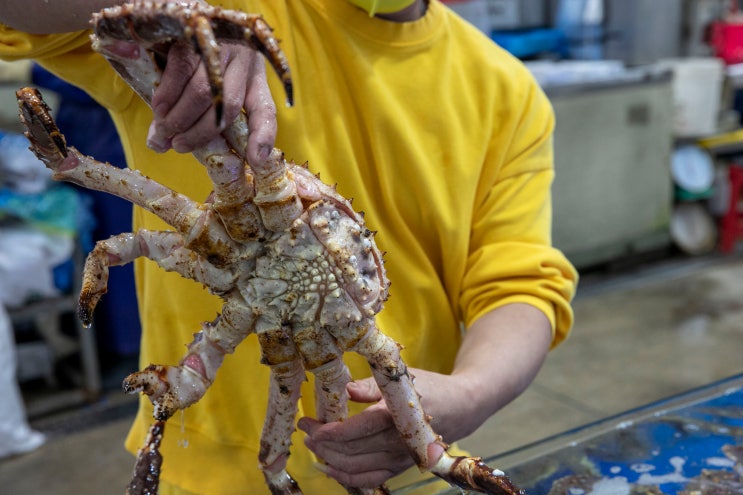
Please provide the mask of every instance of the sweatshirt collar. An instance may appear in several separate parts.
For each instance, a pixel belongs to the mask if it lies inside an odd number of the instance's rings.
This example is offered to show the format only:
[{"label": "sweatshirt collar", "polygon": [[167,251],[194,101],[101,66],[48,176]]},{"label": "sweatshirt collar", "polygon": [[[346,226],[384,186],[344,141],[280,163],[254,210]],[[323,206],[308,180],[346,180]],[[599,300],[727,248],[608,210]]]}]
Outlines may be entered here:
[{"label": "sweatshirt collar", "polygon": [[397,23],[371,16],[363,10],[353,5],[346,0],[302,0],[314,10],[331,20],[346,27],[348,31],[356,34],[370,41],[381,45],[397,47],[414,46],[428,43],[441,34],[445,17],[444,6],[437,0],[430,0],[426,13],[422,18],[411,22]]}]

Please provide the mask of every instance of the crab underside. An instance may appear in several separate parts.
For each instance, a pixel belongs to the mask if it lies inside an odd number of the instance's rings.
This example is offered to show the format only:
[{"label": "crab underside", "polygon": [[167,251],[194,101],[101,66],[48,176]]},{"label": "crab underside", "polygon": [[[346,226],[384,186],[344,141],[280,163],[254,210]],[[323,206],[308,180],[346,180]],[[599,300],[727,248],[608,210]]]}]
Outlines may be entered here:
[{"label": "crab underside", "polygon": [[[207,202],[198,203],[130,169],[120,169],[97,161],[67,146],[38,90],[25,87],[17,92],[20,112],[32,150],[54,173],[54,178],[120,196],[164,219],[174,230],[125,233],[98,242],[86,261],[78,312],[83,322],[90,325],[97,302],[106,291],[109,266],[126,264],[143,255],[165,269],[202,283],[225,301],[219,317],[201,327],[178,366],[152,365],[124,379],[125,391],[146,393],[153,403],[155,420],[137,460],[128,494],[156,493],[162,457],[158,450],[167,418],[199,400],[211,385],[222,362],[248,335],[256,334],[262,349],[262,362],[271,369],[270,394],[259,457],[260,467],[273,494],[300,494],[300,488],[285,470],[301,385],[308,370],[316,376],[317,418],[325,423],[347,417],[346,385],[351,378],[341,356],[349,350],[366,357],[394,420],[418,466],[462,488],[486,493],[514,495],[519,492],[502,472],[489,468],[478,458],[452,457],[445,452],[437,459],[429,458],[429,445],[446,446],[431,427],[400,354],[400,345],[376,328],[375,318],[387,297],[389,284],[374,237],[348,201],[302,166],[286,161],[281,151],[275,149],[264,163],[250,164],[234,150],[246,149],[247,119],[244,113],[224,129],[223,140],[193,152],[208,172],[215,189]],[[285,87],[289,104],[292,99],[290,68],[270,28],[261,17],[199,4],[137,1],[94,14],[93,45],[146,102],[157,84],[169,45],[190,42],[203,59],[212,85],[215,106],[221,109],[221,79],[218,41],[245,43],[265,55]],[[346,487],[350,494],[388,493],[385,487],[369,488]],[[120,50],[122,42],[136,43],[140,50]]]}]

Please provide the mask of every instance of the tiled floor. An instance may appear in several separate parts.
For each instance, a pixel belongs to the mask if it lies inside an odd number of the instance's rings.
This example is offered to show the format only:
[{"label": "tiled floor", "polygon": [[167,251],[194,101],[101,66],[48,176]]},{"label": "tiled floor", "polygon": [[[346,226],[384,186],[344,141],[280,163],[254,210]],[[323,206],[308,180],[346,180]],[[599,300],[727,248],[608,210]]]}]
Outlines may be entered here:
[{"label": "tiled floor", "polygon": [[[575,303],[576,325],[571,339],[553,352],[531,388],[464,442],[464,446],[481,455],[490,455],[510,450],[555,434],[743,372],[743,256],[715,257],[674,260],[607,273],[585,275]],[[134,404],[113,392],[102,404],[69,414],[34,421],[34,426],[50,433],[50,441],[38,451],[24,456],[0,461],[0,488],[1,493],[29,495],[53,493],[57,495],[76,495],[122,493],[132,467],[132,460],[121,447]]]}]

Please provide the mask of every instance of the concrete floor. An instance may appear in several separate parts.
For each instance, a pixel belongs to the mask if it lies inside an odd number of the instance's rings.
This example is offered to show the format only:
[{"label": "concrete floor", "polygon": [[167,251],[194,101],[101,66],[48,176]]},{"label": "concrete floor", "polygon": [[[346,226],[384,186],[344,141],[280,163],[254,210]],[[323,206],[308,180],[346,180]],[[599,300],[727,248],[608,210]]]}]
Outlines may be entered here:
[{"label": "concrete floor", "polygon": [[[473,452],[486,456],[508,451],[555,434],[743,372],[743,256],[719,257],[676,259],[584,276],[575,305],[577,326],[569,340],[553,352],[535,382],[525,394],[503,410],[462,444]],[[133,410],[133,401],[112,390],[99,404],[32,421],[33,426],[49,434],[49,442],[34,453],[0,461],[0,493],[32,495],[38,494],[75,495],[122,493],[132,469],[132,459],[123,451],[122,444]]]}]

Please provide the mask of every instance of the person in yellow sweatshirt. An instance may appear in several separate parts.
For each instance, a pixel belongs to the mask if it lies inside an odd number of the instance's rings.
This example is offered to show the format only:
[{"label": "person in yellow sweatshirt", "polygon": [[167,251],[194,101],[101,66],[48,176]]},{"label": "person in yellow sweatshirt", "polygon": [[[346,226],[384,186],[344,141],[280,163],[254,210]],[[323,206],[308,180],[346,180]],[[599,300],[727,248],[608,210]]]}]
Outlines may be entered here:
[{"label": "person in yellow sweatshirt", "polygon": [[[288,57],[295,86],[295,105],[286,108],[280,80],[265,70],[264,61],[249,49],[225,46],[225,122],[244,107],[250,115],[251,137],[246,154],[256,160],[275,145],[297,162],[305,162],[365,213],[368,227],[376,232],[392,285],[390,298],[378,318],[380,328],[400,343],[434,427],[450,443],[467,436],[530,385],[550,349],[565,339],[572,325],[571,301],[578,278],[572,266],[551,244],[552,106],[524,66],[437,0],[221,0],[219,6],[262,14],[273,29]],[[197,200],[205,198],[212,187],[203,168],[187,153],[219,132],[202,68],[187,50],[172,50],[151,111],[89,46],[88,20],[91,12],[119,2],[108,0],[1,0],[0,9],[0,58],[31,58],[64,79],[83,88],[110,111],[122,139],[129,166]],[[177,423],[164,437],[161,493],[221,495],[268,492],[256,464],[270,378],[255,338],[247,338],[226,361],[203,399],[170,421]],[[346,359],[356,381],[347,388],[354,402],[353,419],[323,425],[314,420],[312,388],[304,389],[288,469],[307,494],[345,493],[333,479],[352,486],[405,485],[420,475],[394,428],[365,362],[353,354]],[[138,260],[135,266],[142,327],[141,363],[176,364],[201,321],[212,320],[222,304],[197,284],[161,270],[153,262]],[[151,421],[152,406],[144,399],[125,445],[136,453]],[[154,216],[135,207],[133,228],[164,229],[168,227]],[[321,473],[315,466],[315,453],[328,463]]]}]

